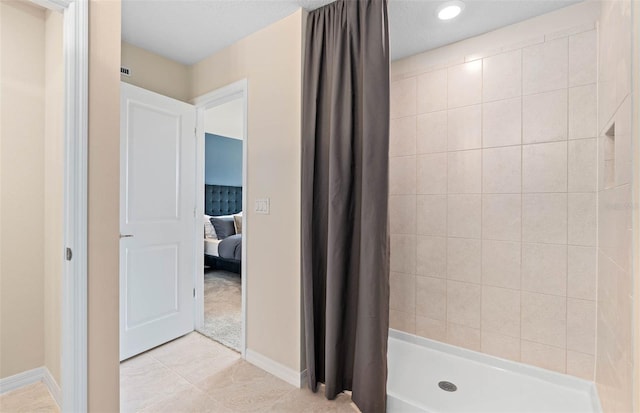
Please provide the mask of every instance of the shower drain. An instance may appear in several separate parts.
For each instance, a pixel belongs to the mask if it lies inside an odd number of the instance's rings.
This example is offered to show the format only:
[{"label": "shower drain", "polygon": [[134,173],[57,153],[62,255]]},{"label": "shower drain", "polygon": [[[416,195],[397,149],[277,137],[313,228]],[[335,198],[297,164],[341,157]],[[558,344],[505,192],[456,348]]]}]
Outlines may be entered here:
[{"label": "shower drain", "polygon": [[457,390],[457,386],[454,384],[450,382],[446,381],[440,381],[438,384],[439,387],[443,390],[449,392],[454,392]]}]

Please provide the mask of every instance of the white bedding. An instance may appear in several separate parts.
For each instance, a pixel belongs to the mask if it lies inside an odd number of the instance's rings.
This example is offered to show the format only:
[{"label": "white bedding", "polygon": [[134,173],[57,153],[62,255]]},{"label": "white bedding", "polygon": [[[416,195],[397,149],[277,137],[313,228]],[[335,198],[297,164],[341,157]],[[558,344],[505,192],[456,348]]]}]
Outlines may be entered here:
[{"label": "white bedding", "polygon": [[218,246],[221,241],[221,240],[216,239],[206,238],[204,240],[204,246],[205,254],[213,256],[219,256],[218,251]]}]

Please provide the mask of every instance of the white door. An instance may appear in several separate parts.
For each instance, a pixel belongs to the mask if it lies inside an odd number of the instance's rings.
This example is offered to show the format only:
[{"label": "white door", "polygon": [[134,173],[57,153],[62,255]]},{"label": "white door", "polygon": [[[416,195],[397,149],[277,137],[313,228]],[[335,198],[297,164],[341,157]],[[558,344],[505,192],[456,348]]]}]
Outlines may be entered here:
[{"label": "white door", "polygon": [[121,90],[120,243],[120,360],[128,358],[194,330],[194,270],[195,180],[196,111],[194,106],[121,82]]}]

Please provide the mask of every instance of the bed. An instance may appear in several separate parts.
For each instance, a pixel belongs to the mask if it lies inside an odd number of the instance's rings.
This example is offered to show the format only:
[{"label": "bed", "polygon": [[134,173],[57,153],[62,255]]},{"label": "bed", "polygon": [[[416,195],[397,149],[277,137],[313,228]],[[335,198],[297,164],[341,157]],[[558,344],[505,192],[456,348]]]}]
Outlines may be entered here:
[{"label": "bed", "polygon": [[[215,269],[219,269],[234,272],[240,274],[241,270],[241,247],[242,243],[241,226],[242,200],[242,187],[206,184],[205,189],[205,215],[204,220],[205,226],[204,249],[204,264]],[[212,234],[211,228],[207,226],[207,222],[217,225],[221,230]],[[234,224],[232,231],[229,223],[230,219]],[[217,236],[220,231],[220,237]]]}]

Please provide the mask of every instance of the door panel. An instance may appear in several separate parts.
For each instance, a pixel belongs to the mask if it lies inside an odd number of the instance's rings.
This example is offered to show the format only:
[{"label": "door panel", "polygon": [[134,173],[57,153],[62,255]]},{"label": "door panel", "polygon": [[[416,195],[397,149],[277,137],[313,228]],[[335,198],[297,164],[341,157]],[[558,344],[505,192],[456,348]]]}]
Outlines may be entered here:
[{"label": "door panel", "polygon": [[[126,163],[128,178],[126,183],[128,187],[125,193],[128,199],[125,205],[127,223],[156,221],[179,220],[180,159],[181,115],[161,110],[131,100],[129,104],[129,119],[126,154]],[[151,147],[153,150],[151,157],[148,152]],[[163,143],[158,145],[158,141]]]},{"label": "door panel", "polygon": [[[125,272],[124,276],[127,300],[126,305],[126,329],[130,330],[174,315],[179,311],[179,293],[178,244],[146,247],[130,248],[126,250],[125,264],[124,268]],[[154,294],[143,300],[135,299],[144,296],[150,291],[149,285],[155,285]]]},{"label": "door panel", "polygon": [[193,234],[195,222],[195,128],[196,112],[193,106],[122,82],[121,89],[121,160],[120,259],[120,359],[125,359],[162,344],[194,330],[194,243]]}]

